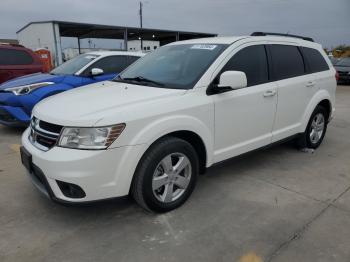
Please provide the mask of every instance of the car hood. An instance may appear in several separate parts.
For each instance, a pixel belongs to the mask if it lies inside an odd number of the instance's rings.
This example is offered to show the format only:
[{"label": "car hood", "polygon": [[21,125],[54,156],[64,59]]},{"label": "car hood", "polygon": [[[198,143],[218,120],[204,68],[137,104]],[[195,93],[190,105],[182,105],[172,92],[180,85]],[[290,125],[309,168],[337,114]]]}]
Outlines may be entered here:
[{"label": "car hood", "polygon": [[65,126],[93,126],[98,122],[108,116],[116,116],[123,121],[127,121],[126,117],[134,112],[138,112],[147,110],[147,104],[152,103],[153,107],[159,100],[161,107],[167,98],[181,95],[187,92],[186,90],[159,88],[154,87],[121,83],[110,81],[106,81],[78,88],[47,98],[35,106],[33,113],[36,117],[47,122]]},{"label": "car hood", "polygon": [[6,82],[0,85],[0,90],[2,90],[8,88],[21,86],[26,85],[43,82],[50,82],[59,83],[63,81],[64,77],[65,76],[47,74],[41,73],[35,73],[37,74],[33,74],[20,77],[14,79]]}]

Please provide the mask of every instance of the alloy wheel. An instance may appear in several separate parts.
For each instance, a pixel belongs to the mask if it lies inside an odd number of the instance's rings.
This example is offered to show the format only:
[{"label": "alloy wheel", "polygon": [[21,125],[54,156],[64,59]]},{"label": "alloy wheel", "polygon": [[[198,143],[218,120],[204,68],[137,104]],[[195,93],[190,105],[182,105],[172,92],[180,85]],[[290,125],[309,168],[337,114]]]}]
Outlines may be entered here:
[{"label": "alloy wheel", "polygon": [[313,144],[317,144],[320,140],[322,137],[325,127],[325,119],[323,114],[321,113],[319,113],[314,116],[314,117],[311,124],[311,127],[309,135],[310,136],[310,140]]},{"label": "alloy wheel", "polygon": [[185,192],[189,185],[191,178],[191,174],[192,170],[191,163],[187,156],[181,153],[171,153],[162,159],[156,168],[153,175],[152,186],[153,193],[157,200],[164,203],[169,203],[174,201],[181,197]]}]

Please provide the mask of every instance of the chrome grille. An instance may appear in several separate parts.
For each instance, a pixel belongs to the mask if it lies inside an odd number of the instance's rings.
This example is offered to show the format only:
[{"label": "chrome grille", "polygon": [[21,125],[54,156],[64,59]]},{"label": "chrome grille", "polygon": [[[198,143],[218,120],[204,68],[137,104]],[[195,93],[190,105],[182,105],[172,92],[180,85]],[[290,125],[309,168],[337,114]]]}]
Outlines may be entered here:
[{"label": "chrome grille", "polygon": [[44,151],[48,151],[50,149],[54,146],[55,146],[60,135],[60,133],[63,127],[61,126],[42,121],[34,117],[33,117],[31,121],[30,128],[30,132],[29,139],[32,144],[39,149]]}]

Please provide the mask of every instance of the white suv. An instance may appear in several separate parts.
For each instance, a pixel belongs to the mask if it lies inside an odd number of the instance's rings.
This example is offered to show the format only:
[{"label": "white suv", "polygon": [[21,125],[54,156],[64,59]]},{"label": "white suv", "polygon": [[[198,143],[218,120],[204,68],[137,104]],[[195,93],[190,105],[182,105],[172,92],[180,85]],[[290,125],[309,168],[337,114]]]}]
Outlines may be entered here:
[{"label": "white suv", "polygon": [[170,211],[184,203],[195,187],[197,175],[216,163],[288,138],[295,138],[301,147],[317,148],[322,141],[329,121],[334,111],[336,83],[336,71],[320,46],[307,38],[276,36],[259,33],[252,36],[207,38],[171,43],[143,57],[119,75],[116,79],[69,91],[44,100],[34,108],[31,125],[23,134],[21,151],[22,161],[37,188],[52,199],[61,202],[87,202],[123,196],[131,194],[142,207],[158,212]]}]

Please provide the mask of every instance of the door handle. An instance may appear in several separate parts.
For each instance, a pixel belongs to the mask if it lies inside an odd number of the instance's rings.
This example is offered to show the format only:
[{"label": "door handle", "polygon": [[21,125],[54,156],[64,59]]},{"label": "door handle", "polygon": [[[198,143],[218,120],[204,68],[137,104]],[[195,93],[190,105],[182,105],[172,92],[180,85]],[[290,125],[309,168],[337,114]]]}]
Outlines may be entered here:
[{"label": "door handle", "polygon": [[274,90],[268,90],[262,95],[265,97],[270,97],[276,95],[276,91]]},{"label": "door handle", "polygon": [[315,81],[309,81],[306,85],[306,87],[311,87],[315,86]]}]

